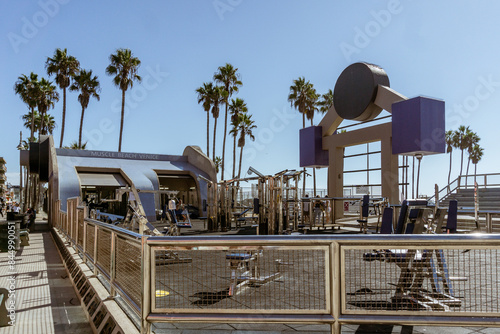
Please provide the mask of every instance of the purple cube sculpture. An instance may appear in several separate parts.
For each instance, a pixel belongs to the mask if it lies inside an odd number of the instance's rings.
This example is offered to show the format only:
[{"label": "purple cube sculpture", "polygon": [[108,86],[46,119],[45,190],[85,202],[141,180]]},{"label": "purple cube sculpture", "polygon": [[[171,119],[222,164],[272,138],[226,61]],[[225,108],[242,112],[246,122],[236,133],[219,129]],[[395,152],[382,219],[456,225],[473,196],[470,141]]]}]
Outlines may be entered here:
[{"label": "purple cube sculpture", "polygon": [[322,127],[318,126],[311,126],[311,127],[300,129],[299,135],[300,139],[300,167],[328,167],[328,151],[322,150]]},{"label": "purple cube sculpture", "polygon": [[394,103],[392,106],[392,154],[413,155],[420,154],[424,155],[445,153],[445,101],[424,97],[416,97],[411,99]]}]

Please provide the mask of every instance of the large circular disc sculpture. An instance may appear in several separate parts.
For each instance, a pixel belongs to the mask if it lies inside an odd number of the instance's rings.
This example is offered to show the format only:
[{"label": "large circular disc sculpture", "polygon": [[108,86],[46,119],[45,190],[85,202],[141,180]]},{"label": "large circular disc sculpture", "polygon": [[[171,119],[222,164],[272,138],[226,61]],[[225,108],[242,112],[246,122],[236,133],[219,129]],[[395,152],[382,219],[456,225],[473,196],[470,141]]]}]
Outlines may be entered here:
[{"label": "large circular disc sculpture", "polygon": [[346,68],[339,77],[334,88],[334,106],[338,115],[344,119],[360,121],[366,121],[371,120],[378,116],[383,109],[374,104],[375,99],[377,95],[378,85],[390,86],[388,77],[385,71],[380,67],[372,64],[364,63],[354,63]]}]

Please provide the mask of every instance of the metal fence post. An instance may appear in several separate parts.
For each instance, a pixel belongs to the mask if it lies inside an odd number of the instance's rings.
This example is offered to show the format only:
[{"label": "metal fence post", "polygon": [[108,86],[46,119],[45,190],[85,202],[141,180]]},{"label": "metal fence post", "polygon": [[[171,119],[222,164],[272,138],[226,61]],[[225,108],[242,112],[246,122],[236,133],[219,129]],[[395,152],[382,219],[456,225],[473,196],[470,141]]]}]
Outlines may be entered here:
[{"label": "metal fence post", "polygon": [[341,325],[339,320],[341,313],[341,302],[342,298],[341,293],[341,269],[342,265],[341,261],[340,246],[338,242],[332,242],[331,247],[330,253],[331,259],[331,281],[330,285],[331,301],[331,311],[335,321],[331,326],[331,334],[341,334]]},{"label": "metal fence post", "polygon": [[116,245],[117,241],[116,232],[112,231],[111,234],[111,241],[110,262],[110,294],[111,298],[116,296],[116,291],[114,285],[115,285],[116,273]]},{"label": "metal fence post", "polygon": [[486,232],[489,233],[493,233],[492,228],[492,214],[489,212],[487,212],[486,215]]},{"label": "metal fence post", "polygon": [[85,218],[83,218],[83,243],[82,247],[83,251],[83,261],[86,265],[87,261],[87,254],[86,244],[87,234],[87,224],[85,220]]},{"label": "metal fence post", "polygon": [[147,237],[143,235],[142,240],[141,255],[142,259],[141,264],[142,274],[141,285],[142,283],[141,318],[141,334],[151,334],[151,324],[147,321],[147,317],[148,317],[151,311],[151,293],[152,289],[151,284],[151,270],[155,270],[151,266],[151,249],[147,242]]},{"label": "metal fence post", "polygon": [[93,251],[93,255],[94,275],[98,276],[97,261],[97,252],[98,234],[98,226],[96,225],[94,225],[94,234]]}]

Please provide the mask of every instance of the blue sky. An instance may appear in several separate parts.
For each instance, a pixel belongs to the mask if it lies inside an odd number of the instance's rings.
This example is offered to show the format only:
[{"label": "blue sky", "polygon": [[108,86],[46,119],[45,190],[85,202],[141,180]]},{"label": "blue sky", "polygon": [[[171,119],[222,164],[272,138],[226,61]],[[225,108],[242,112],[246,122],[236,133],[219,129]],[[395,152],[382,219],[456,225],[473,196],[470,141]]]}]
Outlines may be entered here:
[{"label": "blue sky", "polygon": [[[453,130],[463,123],[479,134],[486,154],[478,166],[478,173],[498,172],[497,147],[500,93],[500,69],[498,65],[500,26],[498,22],[499,1],[304,1],[282,0],[132,1],[20,0],[0,2],[1,63],[0,102],[2,118],[0,155],[7,160],[9,183],[18,184],[18,145],[20,129],[26,139],[29,130],[22,128],[21,116],[28,110],[13,90],[13,86],[19,75],[34,72],[46,77],[44,65],[47,57],[53,55],[56,48],[65,48],[80,61],[82,68],[91,69],[101,82],[100,101],[91,100],[84,120],[84,137],[91,149],[112,151],[118,148],[120,92],[105,73],[109,55],[119,48],[129,48],[142,62],[140,73],[145,81],[127,92],[127,107],[122,151],[180,155],[187,144],[206,148],[206,115],[196,99],[195,89],[211,79],[217,67],[229,62],[239,69],[243,86],[235,97],[244,98],[257,125],[255,142],[248,142],[242,172],[251,165],[265,174],[299,168],[298,132],[302,125],[301,116],[286,102],[292,80],[304,75],[321,94],[333,88],[337,78],[344,68],[359,60],[381,65],[388,74],[392,88],[408,97],[423,95],[443,99],[446,103],[446,127]],[[421,193],[433,194],[434,182],[445,187],[448,171],[449,156],[443,154],[424,158],[422,162]],[[69,92],[68,97],[65,145],[77,140],[81,110],[76,93]],[[50,112],[60,125],[63,99]],[[318,187],[326,188],[326,169],[318,171]],[[459,173],[459,154],[455,151],[453,177]],[[217,154],[221,155],[222,131],[218,135]],[[61,129],[59,125],[53,133],[58,144]],[[232,145],[226,148],[226,157],[231,157]],[[316,115],[315,124],[319,123],[322,115]],[[222,129],[220,117],[218,129]]]}]

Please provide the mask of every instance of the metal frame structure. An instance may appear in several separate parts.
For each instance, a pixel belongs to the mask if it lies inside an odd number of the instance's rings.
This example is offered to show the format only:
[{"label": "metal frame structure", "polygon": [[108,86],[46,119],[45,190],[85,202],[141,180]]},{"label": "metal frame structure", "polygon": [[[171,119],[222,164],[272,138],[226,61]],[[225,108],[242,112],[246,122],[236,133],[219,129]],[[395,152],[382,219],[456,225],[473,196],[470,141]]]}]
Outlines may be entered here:
[{"label": "metal frame structure", "polygon": [[253,181],[257,181],[257,188],[258,208],[254,207],[254,213],[258,214],[257,221],[259,226],[258,233],[259,235],[267,234],[272,235],[279,234],[283,234],[298,230],[299,220],[300,204],[298,192],[298,182],[302,171],[289,170],[285,170],[272,175],[226,180],[216,184],[212,182],[207,182],[207,215],[209,230],[214,231],[219,230],[224,231],[231,227],[232,220],[235,219],[235,210],[245,208],[240,206],[235,206],[233,199],[238,191],[240,182]]}]

